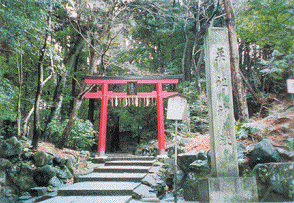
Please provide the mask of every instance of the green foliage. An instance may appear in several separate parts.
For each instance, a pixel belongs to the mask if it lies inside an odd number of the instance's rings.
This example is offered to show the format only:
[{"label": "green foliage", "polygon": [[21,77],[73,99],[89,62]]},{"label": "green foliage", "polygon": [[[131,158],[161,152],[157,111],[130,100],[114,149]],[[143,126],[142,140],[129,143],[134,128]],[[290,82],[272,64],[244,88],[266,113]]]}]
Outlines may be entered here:
[{"label": "green foliage", "polygon": [[[89,121],[88,120],[76,119],[75,123],[71,131],[68,139],[65,145],[72,148],[77,149],[86,149],[93,145],[94,143],[94,135],[96,132],[93,128],[93,124]],[[62,122],[55,120],[48,124],[48,129],[46,133],[46,134],[50,136],[53,141],[57,143],[59,140],[69,120],[65,120]]]},{"label": "green foliage", "polygon": [[[157,3],[151,2],[147,4],[143,2],[135,2],[130,7],[136,8],[136,12],[133,12],[133,17],[135,21],[130,29],[131,41],[131,48],[120,53],[120,59],[123,62],[127,61],[142,69],[160,73],[167,72],[170,74],[175,74],[180,73],[181,69],[180,70],[185,44],[185,35],[184,30],[185,18],[181,18],[187,12],[185,6],[180,6],[172,7],[160,1],[155,2]],[[189,35],[194,35],[190,28],[194,25],[189,20],[188,25]],[[142,9],[137,9],[138,6]]]},{"label": "green foliage", "polygon": [[7,120],[16,121],[17,113],[16,114],[16,109],[18,89],[9,82],[9,80],[8,80],[1,75],[1,72],[0,74],[0,109],[1,113],[0,116],[0,120]]},{"label": "green foliage", "polygon": [[250,138],[254,137],[251,135],[256,134],[259,132],[259,128],[255,127],[257,126],[251,123],[245,123],[241,125],[237,133],[238,138],[243,139],[244,139],[252,137]]},{"label": "green foliage", "polygon": [[4,136],[0,135],[0,144],[1,144],[5,141]]},{"label": "green foliage", "polygon": [[189,103],[190,115],[190,125],[191,129],[190,129],[192,133],[196,133],[196,132],[204,134],[208,131],[208,114],[207,103],[207,99],[204,92],[203,91],[200,95],[198,92],[196,88],[196,84],[195,82],[187,83],[184,83],[179,86],[179,92],[188,97],[189,98],[188,103]]},{"label": "green foliage", "polygon": [[18,1],[2,0],[0,6],[0,20],[1,24],[0,33],[0,42],[4,42],[8,48],[19,53],[23,51],[22,48],[23,45],[28,46],[34,46],[39,42],[36,38],[43,34],[44,29],[43,29],[46,23],[47,14],[50,12],[51,7],[59,2],[58,0],[28,0]]},{"label": "green foliage", "polygon": [[293,68],[294,58],[294,54],[292,53],[286,54],[282,54],[276,50],[272,53],[273,57],[268,61],[261,60],[258,64],[259,68],[259,74],[263,81],[264,82],[260,84],[262,88],[263,89],[269,93],[273,93],[277,94],[286,92],[286,79],[290,78],[294,73]]},{"label": "green foliage", "polygon": [[268,46],[272,48],[272,49],[276,49],[285,54],[293,51],[294,45],[294,40],[293,36],[294,32],[294,5],[293,1],[285,0],[249,0],[244,3],[244,5],[240,8],[236,22],[237,30],[238,34],[242,39],[246,39],[248,41],[255,42],[262,47]]},{"label": "green foliage", "polygon": [[[287,79],[294,75],[293,68],[294,57],[293,56],[294,40],[293,36],[294,32],[294,20],[293,16],[294,10],[294,5],[293,1],[283,0],[279,1],[273,0],[249,0],[244,2],[237,12],[236,26],[239,37],[242,38],[240,46],[240,67],[247,80],[253,91],[251,92],[247,91],[247,95],[248,109],[251,116],[257,113],[263,116],[267,114],[268,108],[270,106],[271,98],[276,95],[282,97],[286,95],[286,79]],[[245,136],[247,133],[241,133]]]}]

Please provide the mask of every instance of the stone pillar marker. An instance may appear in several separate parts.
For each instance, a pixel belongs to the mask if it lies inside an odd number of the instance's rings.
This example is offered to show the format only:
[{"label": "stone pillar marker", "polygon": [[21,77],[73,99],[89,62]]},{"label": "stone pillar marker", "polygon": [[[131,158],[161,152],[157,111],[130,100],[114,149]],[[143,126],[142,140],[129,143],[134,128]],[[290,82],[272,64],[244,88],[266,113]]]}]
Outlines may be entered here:
[{"label": "stone pillar marker", "polygon": [[218,177],[238,177],[239,174],[236,147],[235,127],[234,120],[232,90],[230,65],[229,44],[227,31],[223,28],[214,28],[209,30],[205,45],[205,56],[207,88],[208,104],[210,129],[211,149],[212,155],[211,159],[212,175]]},{"label": "stone pillar marker", "polygon": [[206,87],[207,91],[209,116],[211,148],[211,172],[212,177],[201,179],[197,182],[195,190],[196,200],[202,202],[254,202],[258,201],[257,188],[255,177],[239,177],[235,130],[235,124],[233,108],[232,88],[231,81],[230,60],[229,49],[228,32],[226,28],[210,28],[206,37],[205,44]]}]

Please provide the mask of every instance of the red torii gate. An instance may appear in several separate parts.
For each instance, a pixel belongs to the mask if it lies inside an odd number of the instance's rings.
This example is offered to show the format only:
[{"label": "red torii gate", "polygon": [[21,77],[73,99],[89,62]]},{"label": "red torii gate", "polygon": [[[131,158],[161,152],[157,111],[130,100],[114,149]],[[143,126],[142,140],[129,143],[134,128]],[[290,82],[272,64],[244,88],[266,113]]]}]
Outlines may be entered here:
[{"label": "red torii gate", "polygon": [[[177,84],[182,77],[182,75],[177,75],[173,76],[163,76],[141,77],[116,77],[94,76],[84,76],[85,82],[87,84],[93,84],[102,85],[102,91],[92,92],[88,92],[85,94],[85,98],[97,99],[101,99],[100,130],[99,135],[98,152],[100,157],[105,157],[106,141],[107,118],[108,104],[108,99],[115,99],[119,98],[128,99],[136,99],[147,98],[151,99],[156,98],[157,105],[158,127],[158,144],[160,156],[166,156],[165,151],[165,140],[164,117],[164,111],[163,98],[178,94],[178,92],[171,92],[163,91],[163,84]],[[109,85],[114,85],[112,84],[119,85],[142,85],[140,84],[149,85],[156,85],[156,91],[148,92],[139,92],[135,91],[127,92],[117,92],[109,91]]]}]

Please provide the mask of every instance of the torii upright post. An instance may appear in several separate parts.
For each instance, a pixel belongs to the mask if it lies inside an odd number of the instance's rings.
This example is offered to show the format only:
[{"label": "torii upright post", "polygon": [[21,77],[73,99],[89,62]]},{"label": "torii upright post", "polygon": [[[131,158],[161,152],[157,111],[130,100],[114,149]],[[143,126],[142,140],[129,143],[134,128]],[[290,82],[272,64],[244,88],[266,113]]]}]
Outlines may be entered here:
[{"label": "torii upright post", "polygon": [[160,156],[164,157],[166,156],[165,151],[165,133],[164,122],[164,111],[163,102],[162,91],[163,91],[162,87],[162,83],[158,83],[156,84],[157,96],[157,110],[158,128],[158,144]]},{"label": "torii upright post", "polygon": [[[88,92],[85,94],[85,98],[90,98],[101,99],[101,104],[100,127],[99,138],[98,151],[99,157],[106,157],[105,153],[106,147],[107,116],[108,99],[140,99],[144,98],[151,99],[156,99],[157,103],[158,129],[158,146],[160,154],[158,155],[161,157],[166,157],[165,148],[165,139],[164,116],[164,108],[163,99],[168,97],[174,95],[178,94],[178,92],[171,92],[163,91],[163,84],[177,84],[182,77],[182,75],[177,75],[175,76],[166,76],[144,77],[115,77],[93,76],[84,76],[85,82],[87,84],[94,84],[102,86],[102,91],[94,92]],[[134,84],[143,85],[156,85],[156,91],[148,92],[139,92],[135,91],[130,94],[123,92],[117,92],[109,91],[109,84],[120,85]]]},{"label": "torii upright post", "polygon": [[104,84],[106,83],[102,84],[102,94],[101,107],[100,124],[99,141],[98,150],[100,158],[101,157],[105,157],[106,141],[107,124],[107,120],[108,102],[107,94],[108,90],[108,84]]}]

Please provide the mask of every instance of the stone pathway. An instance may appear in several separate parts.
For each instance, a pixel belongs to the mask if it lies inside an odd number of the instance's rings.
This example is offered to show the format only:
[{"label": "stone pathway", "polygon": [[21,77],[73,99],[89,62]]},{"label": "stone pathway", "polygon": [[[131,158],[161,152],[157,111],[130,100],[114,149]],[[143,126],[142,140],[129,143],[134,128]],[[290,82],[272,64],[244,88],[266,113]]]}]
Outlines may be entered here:
[{"label": "stone pathway", "polygon": [[154,162],[155,157],[150,157],[136,156],[121,154],[116,155],[112,154],[106,160],[105,164],[98,163],[102,160],[100,159],[93,159],[92,161],[96,166],[91,174],[81,176],[76,179],[76,183],[60,188],[57,193],[57,196],[41,202],[43,203],[80,203],[84,202],[115,203],[131,202],[133,190],[141,184],[141,180],[147,175]]}]

